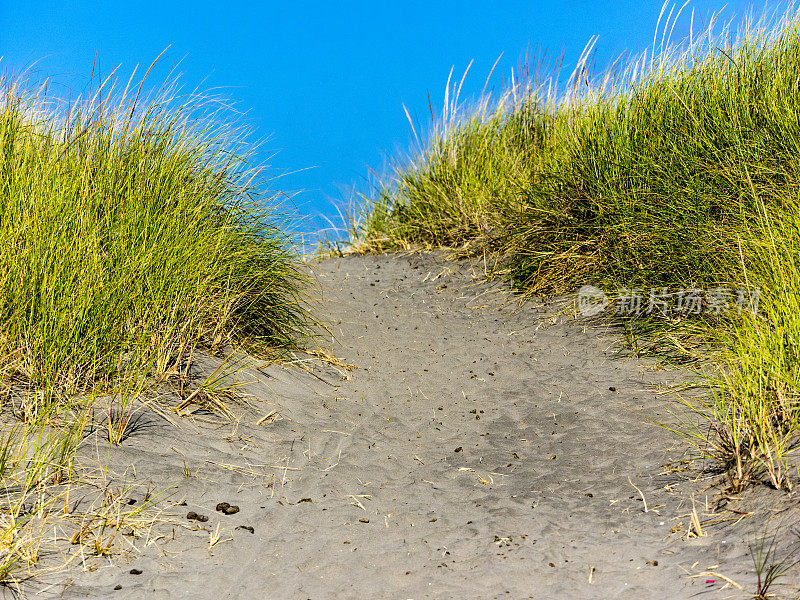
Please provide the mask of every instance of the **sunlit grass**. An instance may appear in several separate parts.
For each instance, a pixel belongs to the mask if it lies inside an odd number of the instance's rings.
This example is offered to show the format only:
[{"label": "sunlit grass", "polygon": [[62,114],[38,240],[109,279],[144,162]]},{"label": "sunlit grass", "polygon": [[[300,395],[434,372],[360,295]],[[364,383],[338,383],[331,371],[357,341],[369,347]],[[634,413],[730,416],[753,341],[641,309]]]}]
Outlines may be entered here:
[{"label": "sunlit grass", "polygon": [[36,514],[44,508],[42,489],[71,480],[75,452],[92,426],[94,404],[108,415],[109,443],[120,443],[132,401],[198,348],[217,353],[237,348],[255,355],[274,357],[301,344],[310,327],[302,293],[306,284],[291,240],[282,230],[281,216],[258,171],[250,166],[246,131],[224,124],[224,116],[210,99],[194,96],[180,97],[172,84],[145,99],[143,83],[118,89],[110,78],[91,97],[66,105],[7,78],[0,80],[0,395],[3,423],[0,441],[0,513],[0,579],[7,580],[17,564],[31,562],[14,507],[35,497],[26,514]]},{"label": "sunlit grass", "polygon": [[[761,310],[756,316],[735,314],[691,325],[707,340],[727,348],[711,402],[693,407],[710,420],[717,439],[703,449],[723,461],[735,489],[756,479],[790,489],[785,459],[795,443],[800,425],[798,365],[800,276],[796,268],[800,243],[800,203],[800,22],[794,10],[777,21],[750,22],[736,34],[725,28],[714,34],[714,25],[671,50],[669,36],[681,10],[661,13],[675,16],[659,23],[660,46],[599,81],[589,79],[590,44],[563,93],[555,93],[553,79],[543,84],[526,80],[494,100],[484,95],[472,108],[462,108],[455,93],[443,117],[435,123],[427,141],[407,162],[401,162],[353,222],[353,249],[366,252],[412,247],[452,247],[463,253],[494,253],[513,284],[528,293],[544,295],[572,292],[585,283],[633,288],[743,286],[761,289]],[[676,340],[687,324],[656,323],[656,334]],[[709,437],[707,420],[704,431],[694,431],[698,444]]]}]

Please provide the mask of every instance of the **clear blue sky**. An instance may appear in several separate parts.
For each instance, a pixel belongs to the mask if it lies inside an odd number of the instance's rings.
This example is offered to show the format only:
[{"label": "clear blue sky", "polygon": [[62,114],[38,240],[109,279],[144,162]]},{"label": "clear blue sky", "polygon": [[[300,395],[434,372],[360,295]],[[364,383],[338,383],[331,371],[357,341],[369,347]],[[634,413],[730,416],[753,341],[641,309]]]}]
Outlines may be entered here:
[{"label": "clear blue sky", "polygon": [[[331,203],[346,197],[341,188],[365,183],[370,168],[380,171],[387,157],[409,148],[411,134],[402,105],[424,124],[428,114],[427,91],[440,110],[447,75],[453,65],[459,76],[471,60],[475,61],[465,87],[468,94],[479,91],[497,56],[504,54],[492,81],[499,86],[525,49],[537,47],[553,56],[564,52],[566,69],[573,65],[591,36],[598,35],[595,64],[600,70],[624,51],[638,53],[651,44],[662,0],[509,0],[497,2],[467,0],[383,2],[321,1],[296,2],[177,1],[19,0],[0,2],[0,70],[18,73],[37,61],[37,75],[49,77],[74,96],[85,89],[96,53],[103,75],[119,65],[126,79],[137,62],[147,65],[167,46],[172,45],[162,62],[162,74],[177,62],[187,87],[218,88],[245,110],[259,137],[269,137],[260,158],[269,160],[272,174],[303,170],[272,183],[285,191],[301,191],[294,201],[300,213],[336,214]],[[677,38],[688,33],[690,7],[694,7],[696,27],[726,5],[724,20],[741,18],[753,3],[743,0],[692,0],[674,33]],[[765,4],[755,3],[754,12],[760,16]]]}]

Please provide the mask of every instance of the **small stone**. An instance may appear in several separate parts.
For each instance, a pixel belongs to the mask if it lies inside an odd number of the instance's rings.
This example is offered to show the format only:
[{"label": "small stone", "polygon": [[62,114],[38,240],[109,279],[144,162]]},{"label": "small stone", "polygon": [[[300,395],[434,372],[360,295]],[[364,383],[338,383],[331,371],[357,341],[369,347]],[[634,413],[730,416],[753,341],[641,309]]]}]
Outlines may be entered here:
[{"label": "small stone", "polygon": [[113,589],[116,591],[121,590],[123,586],[121,584],[117,584]]},{"label": "small stone", "polygon": [[143,571],[139,569],[134,568],[130,570],[130,574],[135,575],[141,575]]}]

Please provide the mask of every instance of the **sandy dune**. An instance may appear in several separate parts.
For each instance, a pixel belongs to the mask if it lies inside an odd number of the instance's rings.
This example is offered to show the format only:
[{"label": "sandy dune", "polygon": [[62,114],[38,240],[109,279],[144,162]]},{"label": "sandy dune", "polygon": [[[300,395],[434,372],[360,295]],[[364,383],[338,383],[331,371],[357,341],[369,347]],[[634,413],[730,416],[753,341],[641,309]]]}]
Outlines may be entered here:
[{"label": "sandy dune", "polygon": [[[188,424],[179,429],[146,412],[141,426],[109,459],[110,469],[136,483],[130,497],[140,500],[146,489],[176,486],[150,536],[125,543],[129,550],[111,559],[88,556],[47,582],[35,581],[25,587],[30,596],[46,587],[43,597],[84,598],[414,598],[533,598],[540,599],[747,598],[755,591],[755,575],[748,548],[755,531],[797,520],[797,510],[785,495],[759,489],[725,505],[713,485],[719,478],[663,467],[670,462],[678,468],[686,446],[648,418],[670,422],[671,397],[655,390],[687,374],[654,369],[651,362],[620,357],[617,334],[528,305],[520,307],[497,285],[484,284],[478,267],[446,262],[434,256],[384,257],[329,259],[313,266],[323,301],[320,308],[337,339],[326,343],[343,363],[357,366],[351,371],[314,361],[313,372],[274,366],[239,373],[252,399],[237,425]],[[728,519],[705,527],[708,536],[687,540],[693,496],[701,521]],[[240,509],[229,516],[214,508],[223,501]],[[190,510],[208,518],[205,523],[186,519]],[[735,525],[745,512],[756,512]]]}]

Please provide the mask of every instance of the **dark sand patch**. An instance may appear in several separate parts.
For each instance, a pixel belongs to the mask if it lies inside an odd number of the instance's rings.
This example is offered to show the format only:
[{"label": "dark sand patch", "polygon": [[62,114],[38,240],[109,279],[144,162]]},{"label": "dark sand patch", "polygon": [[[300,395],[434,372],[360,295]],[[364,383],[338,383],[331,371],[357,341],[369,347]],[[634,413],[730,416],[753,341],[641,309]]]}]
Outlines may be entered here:
[{"label": "dark sand patch", "polygon": [[[433,256],[393,257],[332,258],[314,266],[324,298],[322,310],[338,340],[332,347],[341,360],[359,367],[352,372],[314,362],[314,374],[274,366],[242,372],[246,392],[260,399],[236,426],[201,424],[179,429],[158,422],[129,437],[110,457],[110,471],[121,473],[135,465],[135,483],[142,489],[177,485],[163,515],[171,518],[115,560],[86,556],[42,596],[71,598],[540,598],[744,598],[755,591],[755,574],[747,548],[755,531],[795,523],[799,514],[791,498],[761,487],[726,505],[738,512],[756,512],[745,521],[708,524],[706,537],[686,539],[693,496],[701,520],[738,518],[720,500],[715,478],[664,468],[665,463],[678,464],[686,447],[670,433],[647,422],[648,418],[669,421],[670,396],[656,393],[653,386],[670,384],[686,374],[653,369],[649,361],[626,359],[614,351],[615,335],[569,319],[550,319],[544,309],[510,303],[501,286],[484,283],[468,266],[445,262]],[[744,586],[742,592],[718,577],[703,572],[716,572]],[[187,513],[208,516],[208,521],[187,520]],[[30,584],[31,594],[46,585]],[[783,529],[786,540],[798,537]]]}]

